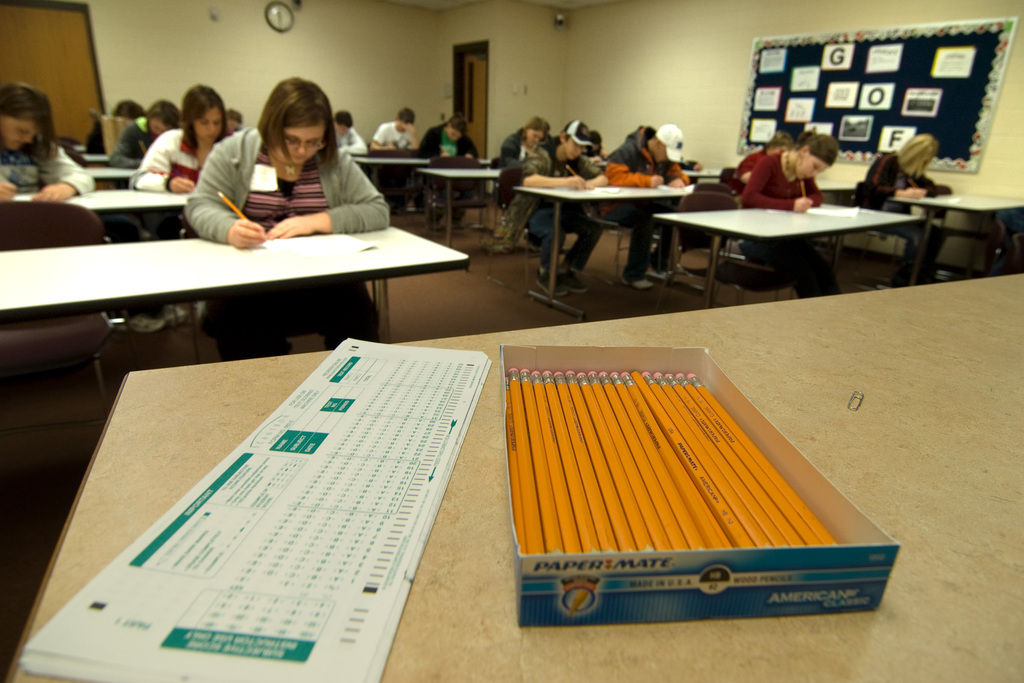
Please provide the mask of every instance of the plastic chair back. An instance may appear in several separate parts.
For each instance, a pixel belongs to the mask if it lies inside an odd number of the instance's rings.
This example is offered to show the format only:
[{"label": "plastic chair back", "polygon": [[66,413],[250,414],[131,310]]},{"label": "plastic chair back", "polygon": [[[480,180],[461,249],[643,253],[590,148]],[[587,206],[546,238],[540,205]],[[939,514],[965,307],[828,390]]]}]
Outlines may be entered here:
[{"label": "plastic chair back", "polygon": [[78,205],[60,202],[12,202],[0,202],[0,250],[15,250],[104,244],[105,233],[102,221],[96,213]]},{"label": "plastic chair back", "polygon": [[695,192],[680,199],[677,211],[684,212],[734,210],[738,208],[734,197],[730,194],[713,192]]},{"label": "plastic chair back", "polygon": [[499,207],[503,210],[507,209],[515,195],[514,188],[518,186],[522,183],[523,172],[520,166],[504,168],[500,171],[497,186],[497,202]]},{"label": "plastic chair back", "polygon": [[719,182],[717,183],[696,183],[694,187],[694,192],[718,192],[732,196],[736,193],[734,191],[727,183]]}]

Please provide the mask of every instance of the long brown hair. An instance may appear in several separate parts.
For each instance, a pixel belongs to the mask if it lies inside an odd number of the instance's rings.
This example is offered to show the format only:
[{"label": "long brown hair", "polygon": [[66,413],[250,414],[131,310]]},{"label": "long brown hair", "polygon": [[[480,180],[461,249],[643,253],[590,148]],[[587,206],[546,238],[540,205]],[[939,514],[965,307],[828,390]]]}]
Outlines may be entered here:
[{"label": "long brown hair", "polygon": [[13,82],[0,86],[0,114],[17,119],[34,121],[38,130],[33,142],[23,146],[20,151],[37,160],[47,160],[56,154],[55,134],[50,102],[45,93],[31,85],[19,82]]},{"label": "long brown hair", "polygon": [[286,158],[291,159],[284,137],[284,129],[322,124],[324,128],[323,147],[316,153],[319,164],[334,164],[338,155],[336,133],[333,124],[332,110],[328,97],[316,83],[299,78],[290,78],[279,83],[270,94],[260,117],[258,129],[264,144],[268,147],[284,152]]},{"label": "long brown hair", "polygon": [[227,124],[225,106],[219,94],[210,87],[202,85],[196,85],[189,89],[184,96],[181,111],[181,126],[183,130],[183,141],[194,150],[198,145],[193,123],[205,114],[209,109],[214,108],[219,109],[221,116],[221,128],[216,141],[219,141],[225,137]]}]

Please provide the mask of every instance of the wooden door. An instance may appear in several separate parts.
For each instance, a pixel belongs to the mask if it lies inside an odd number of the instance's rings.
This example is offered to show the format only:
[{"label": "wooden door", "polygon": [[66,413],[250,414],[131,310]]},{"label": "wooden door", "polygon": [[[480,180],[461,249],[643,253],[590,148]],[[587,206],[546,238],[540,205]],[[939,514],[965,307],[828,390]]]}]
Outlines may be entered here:
[{"label": "wooden door", "polygon": [[461,111],[466,117],[468,129],[467,133],[476,146],[481,157],[487,157],[488,81],[488,42],[467,45],[455,46],[454,51],[455,76],[454,101],[454,111]]},{"label": "wooden door", "polygon": [[61,2],[0,2],[0,25],[5,33],[0,45],[0,82],[22,81],[44,90],[50,100],[57,135],[72,137],[84,143],[94,123],[89,110],[102,111],[102,100],[95,60],[87,4]]}]

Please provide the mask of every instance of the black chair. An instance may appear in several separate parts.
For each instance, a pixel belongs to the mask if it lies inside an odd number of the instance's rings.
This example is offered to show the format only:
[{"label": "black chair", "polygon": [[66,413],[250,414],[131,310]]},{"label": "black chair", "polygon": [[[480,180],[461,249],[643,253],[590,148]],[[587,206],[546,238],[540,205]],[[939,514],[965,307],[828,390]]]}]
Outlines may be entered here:
[{"label": "black chair", "polygon": [[[480,209],[480,226],[484,225],[484,211],[491,206],[484,192],[482,181],[471,179],[456,179],[450,181],[451,196],[446,196],[447,180],[440,178],[429,178],[425,184],[426,194],[427,224],[431,230],[435,227],[435,213],[442,216],[450,207],[453,212],[473,208]],[[428,161],[428,168],[434,169],[477,170],[481,168],[479,160],[462,156],[449,157],[435,156]]]},{"label": "black chair", "polygon": [[[56,374],[71,374],[89,365],[93,366],[102,407],[106,412],[106,394],[100,362],[100,355],[111,333],[111,323],[102,312],[42,320],[0,324],[0,380]],[[0,202],[0,250],[20,250],[105,244],[105,233],[103,223],[97,214],[77,205],[52,202]],[[18,286],[14,281],[7,286]]]},{"label": "black chair", "polygon": [[[389,165],[375,165],[371,163],[371,177],[378,190],[389,200],[389,204],[395,209],[400,202],[400,210],[405,210],[411,200],[422,192],[422,186],[418,185],[416,181],[417,174],[413,173],[414,166],[401,164]],[[392,159],[408,159],[414,156],[409,150],[376,150],[370,149],[367,156],[371,158]]]},{"label": "black chair", "polygon": [[722,169],[719,175],[719,182],[728,185],[729,181],[733,178],[737,169],[734,167],[727,167]]}]

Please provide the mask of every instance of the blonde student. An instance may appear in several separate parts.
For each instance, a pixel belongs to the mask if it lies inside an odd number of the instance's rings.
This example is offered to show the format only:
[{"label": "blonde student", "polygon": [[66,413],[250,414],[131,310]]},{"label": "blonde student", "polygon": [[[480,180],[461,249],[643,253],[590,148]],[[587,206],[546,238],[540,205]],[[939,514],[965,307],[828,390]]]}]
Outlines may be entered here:
[{"label": "blonde student", "polygon": [[57,144],[50,102],[45,93],[29,84],[13,82],[0,86],[0,201],[13,199],[16,194],[32,192],[34,201],[64,201],[74,196],[92,191],[95,186],[93,179],[65,153],[63,149]]}]

